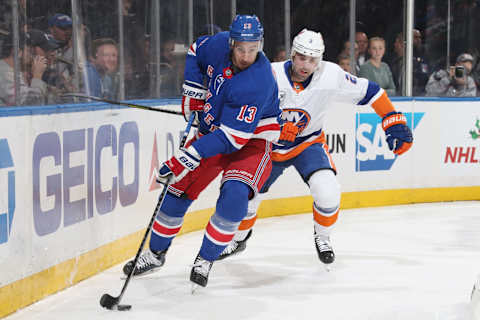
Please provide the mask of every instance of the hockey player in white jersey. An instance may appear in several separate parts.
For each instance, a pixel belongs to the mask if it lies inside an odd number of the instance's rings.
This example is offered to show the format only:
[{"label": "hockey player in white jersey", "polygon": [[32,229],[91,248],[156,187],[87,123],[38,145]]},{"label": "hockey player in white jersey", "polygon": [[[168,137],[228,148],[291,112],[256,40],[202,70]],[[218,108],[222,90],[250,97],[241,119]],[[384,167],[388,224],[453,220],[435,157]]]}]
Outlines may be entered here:
[{"label": "hockey player in white jersey", "polygon": [[413,141],[412,132],[406,124],[406,117],[400,112],[396,112],[385,91],[375,83],[363,78],[358,78],[344,71],[336,64],[322,60],[325,47],[320,33],[304,29],[293,39],[291,59],[286,61],[272,64],[278,86],[283,119],[287,121],[293,143],[280,143],[273,148],[273,166],[271,174],[258,195],[249,202],[248,213],[239,226],[234,238],[220,255],[219,260],[244,250],[257,216],[256,212],[265,193],[287,167],[293,165],[309,188],[313,197],[314,243],[320,261],[325,264],[331,264],[336,258],[329,238],[338,218],[340,202],[340,186],[336,177],[336,169],[328,150],[324,130],[326,112],[334,106],[335,101],[349,102],[353,105],[370,105],[382,119],[382,126],[385,131],[388,147],[399,156],[409,149]]}]

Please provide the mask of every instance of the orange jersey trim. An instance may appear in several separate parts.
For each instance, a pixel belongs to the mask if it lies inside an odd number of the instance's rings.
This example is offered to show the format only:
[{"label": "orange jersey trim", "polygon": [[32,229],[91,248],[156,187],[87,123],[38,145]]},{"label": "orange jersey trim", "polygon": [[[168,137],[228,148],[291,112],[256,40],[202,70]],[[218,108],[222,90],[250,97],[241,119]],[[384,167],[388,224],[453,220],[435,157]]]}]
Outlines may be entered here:
[{"label": "orange jersey trim", "polygon": [[272,160],[277,162],[286,161],[290,159],[295,157],[305,150],[308,147],[315,143],[321,143],[326,144],[326,140],[324,132],[322,132],[319,137],[309,142],[304,142],[300,144],[295,148],[287,153],[284,154],[278,153],[274,151],[272,154]]},{"label": "orange jersey trim", "polygon": [[293,86],[292,87],[293,89],[297,94],[303,91],[304,89],[304,87],[302,83],[298,82],[293,82]]},{"label": "orange jersey trim", "polygon": [[388,97],[385,91],[383,93],[377,100],[372,103],[372,107],[378,115],[382,118],[387,114],[390,112],[394,112],[395,110],[393,105],[391,101]]}]

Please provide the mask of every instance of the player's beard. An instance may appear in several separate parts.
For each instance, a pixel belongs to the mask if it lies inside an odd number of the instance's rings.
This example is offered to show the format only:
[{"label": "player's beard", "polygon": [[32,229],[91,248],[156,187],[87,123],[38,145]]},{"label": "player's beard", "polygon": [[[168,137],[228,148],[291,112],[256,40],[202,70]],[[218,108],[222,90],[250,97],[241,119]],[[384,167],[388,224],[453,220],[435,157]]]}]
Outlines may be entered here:
[{"label": "player's beard", "polygon": [[291,69],[292,75],[291,73],[292,80],[299,82],[302,82],[306,80],[313,72],[308,72],[308,70],[305,70],[301,68],[297,69],[296,69],[293,65]]}]

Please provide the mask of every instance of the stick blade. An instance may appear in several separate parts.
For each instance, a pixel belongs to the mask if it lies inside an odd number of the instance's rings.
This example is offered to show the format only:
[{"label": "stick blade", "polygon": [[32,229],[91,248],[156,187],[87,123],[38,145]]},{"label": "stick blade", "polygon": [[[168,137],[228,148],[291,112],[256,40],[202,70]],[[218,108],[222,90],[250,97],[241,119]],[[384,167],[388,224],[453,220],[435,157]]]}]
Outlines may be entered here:
[{"label": "stick blade", "polygon": [[127,311],[131,309],[131,305],[122,305],[118,304],[119,302],[119,297],[112,297],[112,296],[108,294],[103,294],[100,300],[100,305],[105,308],[110,310]]},{"label": "stick blade", "polygon": [[112,296],[108,294],[103,294],[100,300],[100,304],[101,306],[110,310],[113,310],[118,304],[118,298]]}]

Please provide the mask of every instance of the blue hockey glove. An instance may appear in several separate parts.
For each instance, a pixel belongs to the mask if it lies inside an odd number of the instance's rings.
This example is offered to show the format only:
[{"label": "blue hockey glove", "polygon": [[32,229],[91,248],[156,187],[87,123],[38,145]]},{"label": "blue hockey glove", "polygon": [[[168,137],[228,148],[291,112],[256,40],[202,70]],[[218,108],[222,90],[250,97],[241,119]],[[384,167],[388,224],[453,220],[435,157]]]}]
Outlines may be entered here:
[{"label": "blue hockey glove", "polygon": [[190,172],[195,170],[199,166],[201,159],[201,157],[193,146],[191,146],[186,149],[182,148],[177,156],[174,156],[167,161],[163,163],[159,170],[158,174],[156,178],[158,183],[166,184],[167,182],[173,184],[178,182],[186,176]]},{"label": "blue hockey glove", "polygon": [[404,153],[409,150],[413,142],[413,136],[410,128],[406,124],[406,117],[400,112],[390,112],[383,118],[382,123],[382,127],[386,134],[386,140],[388,144],[390,150],[392,150],[395,154],[400,155]]}]

